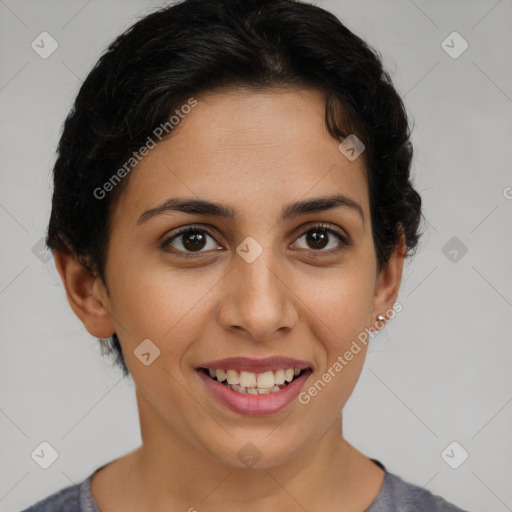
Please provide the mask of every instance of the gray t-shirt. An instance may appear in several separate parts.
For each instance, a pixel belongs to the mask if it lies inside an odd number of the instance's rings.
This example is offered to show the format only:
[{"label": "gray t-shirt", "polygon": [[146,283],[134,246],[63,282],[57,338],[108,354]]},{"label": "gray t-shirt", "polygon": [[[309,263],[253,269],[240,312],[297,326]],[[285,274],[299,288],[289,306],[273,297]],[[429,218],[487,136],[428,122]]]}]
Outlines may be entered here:
[{"label": "gray t-shirt", "polygon": [[[406,482],[396,475],[388,472],[384,465],[376,459],[371,459],[385,471],[384,481],[380,491],[373,503],[365,512],[469,512],[461,509],[423,488]],[[100,512],[91,494],[90,484],[94,474],[104,467],[104,465],[96,470],[88,477],[78,485],[65,488],[36,503],[22,512]]]}]

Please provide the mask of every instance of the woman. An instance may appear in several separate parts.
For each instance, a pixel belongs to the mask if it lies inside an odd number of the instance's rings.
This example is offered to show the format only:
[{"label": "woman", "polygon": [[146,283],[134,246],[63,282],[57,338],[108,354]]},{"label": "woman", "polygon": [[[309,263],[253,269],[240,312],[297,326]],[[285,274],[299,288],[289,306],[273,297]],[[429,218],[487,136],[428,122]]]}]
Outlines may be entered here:
[{"label": "woman", "polygon": [[343,438],[341,412],[361,373],[369,338],[395,315],[404,259],[417,248],[422,203],[409,178],[412,153],[405,109],[376,53],[331,14],[315,6],[290,0],[187,0],[145,17],[119,37],[109,48],[86,79],[65,124],[54,170],[54,193],[47,239],[72,308],[90,334],[105,342],[135,383],[143,446],[101,467],[79,485],[68,487],[28,509],[34,511],[220,510],[461,511],[441,498],[388,472],[381,462],[367,457]]}]

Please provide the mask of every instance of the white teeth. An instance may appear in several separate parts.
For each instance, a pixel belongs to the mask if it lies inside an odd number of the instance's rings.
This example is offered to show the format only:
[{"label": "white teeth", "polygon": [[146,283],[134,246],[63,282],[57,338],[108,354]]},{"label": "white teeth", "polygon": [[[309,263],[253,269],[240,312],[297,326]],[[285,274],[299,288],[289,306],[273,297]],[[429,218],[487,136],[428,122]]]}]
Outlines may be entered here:
[{"label": "white teeth", "polygon": [[285,370],[281,369],[274,371],[274,382],[276,385],[280,385],[284,384],[285,380]]},{"label": "white teeth", "polygon": [[288,368],[286,369],[280,369],[273,371],[268,371],[261,373],[255,373],[243,370],[239,372],[237,370],[229,369],[225,370],[219,369],[207,369],[211,378],[216,378],[218,382],[223,383],[237,392],[251,394],[267,394],[280,391],[286,384],[290,382],[302,372],[297,368]]},{"label": "white teeth", "polygon": [[273,371],[269,371],[267,372],[261,373],[257,375],[257,387],[261,389],[264,388],[271,389],[274,385],[274,373]]},{"label": "white teeth", "polygon": [[228,384],[234,385],[235,384],[239,384],[239,372],[235,370],[230,369],[226,371],[227,380]]},{"label": "white teeth", "polygon": [[236,391],[242,393],[246,393],[246,389],[243,387],[239,385],[233,385],[232,388]]},{"label": "white teeth", "polygon": [[241,371],[240,373],[240,377],[239,382],[241,386],[248,388],[252,388],[256,387],[256,383],[257,379],[255,373],[245,371]]}]

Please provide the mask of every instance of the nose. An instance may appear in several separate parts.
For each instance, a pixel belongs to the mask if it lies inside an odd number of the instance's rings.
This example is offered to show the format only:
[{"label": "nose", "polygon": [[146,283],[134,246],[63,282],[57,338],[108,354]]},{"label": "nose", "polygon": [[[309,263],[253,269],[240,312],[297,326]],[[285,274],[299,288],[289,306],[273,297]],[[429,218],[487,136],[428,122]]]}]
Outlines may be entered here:
[{"label": "nose", "polygon": [[250,264],[236,254],[233,259],[234,268],[229,273],[228,284],[225,288],[218,312],[218,319],[225,330],[232,331],[240,337],[241,331],[249,339],[256,341],[265,342],[271,341],[291,331],[296,323],[298,318],[297,306],[299,301],[294,293],[289,271],[287,272],[270,249],[264,249],[261,255]]}]

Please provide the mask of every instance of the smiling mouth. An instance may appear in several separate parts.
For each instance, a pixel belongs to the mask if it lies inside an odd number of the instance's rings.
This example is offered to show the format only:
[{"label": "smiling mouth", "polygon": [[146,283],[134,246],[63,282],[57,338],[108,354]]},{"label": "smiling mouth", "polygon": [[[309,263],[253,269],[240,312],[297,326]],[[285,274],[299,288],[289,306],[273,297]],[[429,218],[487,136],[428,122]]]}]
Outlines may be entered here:
[{"label": "smiling mouth", "polygon": [[297,368],[289,368],[257,373],[246,371],[240,371],[232,369],[210,369],[201,367],[199,370],[206,374],[211,379],[218,382],[234,391],[243,394],[255,395],[276,393],[287,387],[291,383],[305,373],[312,372],[310,368],[303,369]]}]

